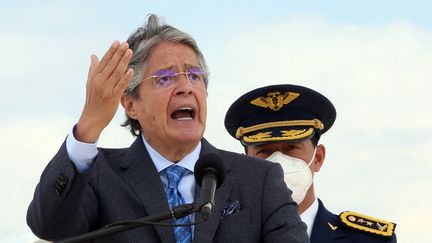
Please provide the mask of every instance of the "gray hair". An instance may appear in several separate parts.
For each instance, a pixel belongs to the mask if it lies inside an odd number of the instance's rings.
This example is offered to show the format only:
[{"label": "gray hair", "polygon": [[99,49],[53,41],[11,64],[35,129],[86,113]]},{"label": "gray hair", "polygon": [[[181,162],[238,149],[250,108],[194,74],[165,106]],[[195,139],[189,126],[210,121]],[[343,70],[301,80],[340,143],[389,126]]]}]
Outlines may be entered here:
[{"label": "gray hair", "polygon": [[[132,79],[129,83],[124,95],[133,97],[135,99],[139,98],[139,86],[143,80],[147,69],[146,65],[149,57],[156,45],[161,42],[167,42],[183,44],[191,48],[196,54],[198,58],[200,67],[205,71],[209,71],[203,55],[197,45],[194,39],[189,35],[163,22],[157,15],[152,14],[148,16],[148,22],[131,34],[127,41],[131,50],[133,51],[133,55],[128,67],[133,69],[134,75]],[[141,126],[137,120],[130,118],[126,113],[126,119],[122,125],[125,127],[129,127],[131,133],[136,137],[142,130]],[[208,86],[208,77],[206,75],[204,80],[206,88]]]}]

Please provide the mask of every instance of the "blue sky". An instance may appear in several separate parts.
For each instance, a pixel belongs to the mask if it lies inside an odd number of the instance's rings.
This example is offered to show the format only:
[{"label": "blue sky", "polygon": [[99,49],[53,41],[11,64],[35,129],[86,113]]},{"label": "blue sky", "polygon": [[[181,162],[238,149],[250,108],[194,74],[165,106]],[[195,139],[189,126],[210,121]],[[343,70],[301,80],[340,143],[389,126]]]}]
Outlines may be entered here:
[{"label": "blue sky", "polygon": [[[241,146],[226,133],[223,124],[224,115],[230,104],[243,93],[257,87],[279,83],[293,83],[308,86],[326,95],[336,106],[338,116],[334,126],[322,139],[327,148],[326,162],[315,178],[317,194],[334,213],[351,210],[398,223],[396,230],[400,242],[425,242],[429,240],[426,226],[432,213],[427,203],[432,199],[432,183],[430,179],[432,138],[432,101],[429,97],[432,90],[432,16],[429,12],[432,4],[427,1],[363,1],[355,3],[347,1],[219,1],[215,2],[162,0],[158,1],[90,1],[56,2],[48,1],[4,2],[0,9],[0,80],[3,90],[0,100],[0,144],[3,156],[0,177],[0,214],[9,220],[0,224],[0,242],[30,242],[34,239],[25,223],[25,212],[41,172],[56,151],[79,116],[83,105],[87,72],[91,53],[101,56],[114,39],[125,40],[132,31],[143,23],[148,13],[155,13],[164,17],[167,22],[193,35],[204,53],[211,70],[208,104],[208,122],[205,137],[220,148],[242,152]],[[123,109],[119,110],[113,121],[101,136],[99,145],[106,147],[126,147],[133,140],[127,131],[119,126],[123,118]]]}]

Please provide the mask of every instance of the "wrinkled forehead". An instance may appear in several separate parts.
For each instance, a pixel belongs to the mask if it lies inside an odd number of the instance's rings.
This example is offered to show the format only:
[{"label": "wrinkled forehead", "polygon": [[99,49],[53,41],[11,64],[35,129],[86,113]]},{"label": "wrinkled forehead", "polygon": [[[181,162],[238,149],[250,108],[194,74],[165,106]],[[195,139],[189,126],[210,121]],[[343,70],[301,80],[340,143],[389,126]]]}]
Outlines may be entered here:
[{"label": "wrinkled forehead", "polygon": [[149,57],[147,62],[147,66],[148,70],[160,70],[167,69],[176,70],[185,69],[191,67],[200,67],[198,55],[193,49],[186,45],[178,43],[163,42],[157,45],[156,45]]}]

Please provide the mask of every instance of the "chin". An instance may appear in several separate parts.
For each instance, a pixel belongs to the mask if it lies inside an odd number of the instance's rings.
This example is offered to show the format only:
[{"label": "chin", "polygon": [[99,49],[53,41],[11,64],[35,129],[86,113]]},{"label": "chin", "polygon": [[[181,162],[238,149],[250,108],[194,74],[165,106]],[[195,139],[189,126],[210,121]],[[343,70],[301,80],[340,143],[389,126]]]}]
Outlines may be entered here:
[{"label": "chin", "polygon": [[175,134],[175,136],[174,136],[176,140],[181,142],[190,144],[191,143],[197,143],[201,140],[203,136],[203,132],[193,131],[187,130],[189,131],[181,131]]}]

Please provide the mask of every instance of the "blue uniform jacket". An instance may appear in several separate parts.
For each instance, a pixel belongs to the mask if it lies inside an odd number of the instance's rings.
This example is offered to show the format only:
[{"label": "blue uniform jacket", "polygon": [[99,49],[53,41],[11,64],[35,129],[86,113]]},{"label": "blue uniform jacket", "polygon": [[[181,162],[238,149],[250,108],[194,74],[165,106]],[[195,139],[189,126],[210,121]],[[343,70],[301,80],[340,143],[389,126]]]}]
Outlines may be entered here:
[{"label": "blue uniform jacket", "polygon": [[397,243],[396,236],[394,233],[391,237],[385,237],[364,231],[360,231],[353,228],[349,228],[342,223],[340,217],[332,213],[325,208],[322,202],[318,199],[319,203],[319,207],[313,226],[310,241],[311,239],[311,243],[328,243],[332,242],[343,243]]}]

